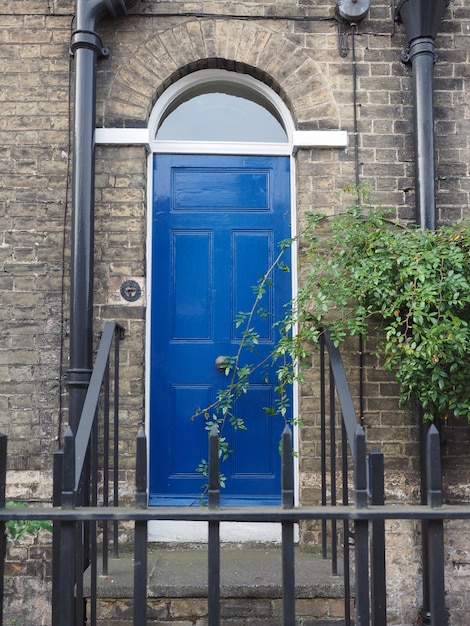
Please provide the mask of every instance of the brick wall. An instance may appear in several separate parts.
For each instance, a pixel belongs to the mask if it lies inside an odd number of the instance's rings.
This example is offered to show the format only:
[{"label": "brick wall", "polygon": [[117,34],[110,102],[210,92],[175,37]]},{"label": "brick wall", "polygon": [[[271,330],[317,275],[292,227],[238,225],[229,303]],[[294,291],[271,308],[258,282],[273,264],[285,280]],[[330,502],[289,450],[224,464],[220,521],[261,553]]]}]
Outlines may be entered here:
[{"label": "brick wall", "polygon": [[57,445],[62,343],[63,281],[64,218],[66,207],[68,134],[68,65],[67,51],[71,18],[51,15],[44,2],[7,2],[2,5],[0,44],[0,186],[0,248],[1,270],[0,303],[1,332],[0,353],[0,430],[9,436],[9,467],[16,472],[10,479],[14,493],[22,484],[22,496],[29,499],[42,498],[49,487],[51,456]]},{"label": "brick wall", "polygon": [[[223,598],[221,602],[221,626],[282,626],[282,600],[278,599],[240,598]],[[148,600],[148,624],[157,624],[163,626],[167,624],[175,624],[185,626],[205,626],[207,622],[207,600],[203,598],[160,598]],[[298,626],[344,626],[344,601],[332,598],[315,598],[296,600],[296,613]],[[101,599],[98,604],[97,610],[99,615],[98,624],[108,626],[127,626],[133,622],[133,606],[132,601],[117,601],[113,599]]]},{"label": "brick wall", "polygon": [[4,624],[23,626],[36,626],[51,623],[51,616],[50,598],[52,589],[51,577],[52,537],[48,532],[40,531],[39,535],[33,537],[26,534],[19,542],[8,541],[5,565],[4,609],[3,616]]},{"label": "brick wall", "polygon": [[[72,0],[13,0],[1,4],[0,17],[0,253],[2,271],[0,289],[0,430],[9,435],[9,497],[49,501],[51,457],[67,419],[61,396],[61,378],[67,366],[69,251],[69,46],[73,9]],[[350,49],[344,58],[339,55],[337,30],[333,22],[292,18],[332,16],[335,2],[199,2],[156,2],[141,0],[126,19],[102,23],[100,33],[111,54],[98,65],[97,126],[145,127],[156,99],[173,80],[198,68],[224,66],[252,73],[275,88],[287,104],[298,129],[342,128],[353,132],[353,97],[351,37],[343,41]],[[125,303],[118,293],[121,283],[131,277],[145,285],[147,164],[144,148],[99,146],[96,157],[96,273],[95,284],[96,336],[106,319],[116,319],[127,328],[121,356],[125,368],[122,437],[123,491],[129,494],[135,432],[144,412],[145,296],[137,303]],[[411,70],[399,60],[406,43],[402,25],[392,23],[390,2],[377,0],[356,34],[359,171],[361,180],[371,182],[375,200],[394,207],[399,218],[414,221],[414,201]],[[435,67],[437,204],[440,224],[469,216],[469,147],[470,11],[465,0],[453,0],[448,9],[436,42],[438,60]],[[369,444],[385,451],[389,501],[416,501],[419,492],[417,414],[412,408],[397,410],[397,387],[366,345],[364,417]],[[331,214],[342,209],[338,191],[355,179],[353,134],[346,150],[300,150],[296,157],[296,198],[299,220],[309,208]],[[301,496],[304,502],[314,501],[318,493],[318,398],[315,374],[301,389]],[[399,575],[407,565],[413,582],[403,594],[397,581],[392,603],[395,624],[412,622],[419,580],[416,576],[416,531],[410,528],[403,543],[396,524],[389,528],[390,572]],[[468,501],[470,478],[468,449],[470,431],[467,424],[449,422],[442,427],[447,496],[453,501]],[[468,577],[465,542],[457,531],[449,527],[449,578],[456,607],[450,607],[455,625],[468,608],[460,591]],[[354,395],[358,395],[357,346],[351,343],[346,354]],[[305,528],[304,539],[315,539],[314,529]],[[252,16],[252,20],[227,18],[228,14]],[[209,15],[198,17],[184,14],[195,10]],[[287,19],[265,19],[285,15]]]}]

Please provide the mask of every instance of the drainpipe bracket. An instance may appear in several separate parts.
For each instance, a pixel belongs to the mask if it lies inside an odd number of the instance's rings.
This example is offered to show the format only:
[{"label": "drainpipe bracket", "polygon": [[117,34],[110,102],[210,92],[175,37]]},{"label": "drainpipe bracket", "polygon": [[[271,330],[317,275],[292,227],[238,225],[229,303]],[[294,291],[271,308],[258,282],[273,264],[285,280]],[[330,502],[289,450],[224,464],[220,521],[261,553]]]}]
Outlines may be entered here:
[{"label": "drainpipe bracket", "polygon": [[77,49],[82,48],[86,48],[92,50],[99,56],[105,58],[109,57],[109,49],[103,45],[101,38],[95,32],[87,30],[76,30],[72,33],[69,51],[70,56],[73,57]]},{"label": "drainpipe bracket", "polygon": [[418,55],[426,54],[432,56],[435,64],[437,60],[437,55],[435,52],[435,46],[433,38],[429,37],[419,37],[412,41],[408,50],[400,55],[400,61],[404,64],[408,65],[412,65],[413,59]]},{"label": "drainpipe bracket", "polygon": [[418,37],[410,42],[409,55],[411,60],[412,59],[419,54],[427,54],[435,58],[435,48],[434,39],[431,37]]},{"label": "drainpipe bracket", "polygon": [[410,56],[408,52],[403,52],[400,56],[400,61],[405,65],[411,65],[411,60]]}]

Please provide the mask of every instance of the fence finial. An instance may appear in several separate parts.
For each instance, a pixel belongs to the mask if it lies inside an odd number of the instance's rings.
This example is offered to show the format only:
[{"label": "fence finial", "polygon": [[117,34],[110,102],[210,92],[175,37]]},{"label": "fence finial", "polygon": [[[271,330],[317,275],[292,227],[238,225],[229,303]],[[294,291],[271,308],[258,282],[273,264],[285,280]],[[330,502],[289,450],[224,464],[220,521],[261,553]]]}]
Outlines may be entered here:
[{"label": "fence finial", "polygon": [[219,467],[219,433],[216,425],[214,424],[210,430],[209,439],[209,465],[208,488],[208,505],[212,508],[217,508],[220,503]]},{"label": "fence finial", "polygon": [[359,423],[356,427],[354,438],[354,450],[355,448],[354,462],[355,500],[357,508],[365,508],[368,504],[367,468],[365,430]]},{"label": "fence finial", "polygon": [[64,435],[63,451],[64,449],[62,480],[62,494],[61,503],[62,507],[66,507],[73,508],[75,505],[76,471],[75,444],[75,436],[70,426],[69,425]]},{"label": "fence finial", "polygon": [[136,455],[135,502],[136,506],[144,508],[147,506],[147,444],[145,432],[142,426],[139,429],[136,439]]},{"label": "fence finial", "polygon": [[292,433],[287,423],[282,434],[282,504],[283,508],[292,508],[294,505],[294,482],[293,461],[292,438]]},{"label": "fence finial", "polygon": [[433,423],[428,430],[426,446],[427,444],[427,449],[426,461],[427,467],[427,504],[433,508],[437,508],[442,506],[442,486],[441,465],[440,436],[438,430]]}]

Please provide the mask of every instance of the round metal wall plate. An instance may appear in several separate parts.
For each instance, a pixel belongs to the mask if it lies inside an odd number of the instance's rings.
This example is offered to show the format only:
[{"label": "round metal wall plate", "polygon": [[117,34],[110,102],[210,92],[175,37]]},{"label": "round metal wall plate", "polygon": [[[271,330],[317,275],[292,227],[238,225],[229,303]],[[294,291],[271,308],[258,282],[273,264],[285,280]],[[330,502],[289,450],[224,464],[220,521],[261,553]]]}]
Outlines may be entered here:
[{"label": "round metal wall plate", "polygon": [[128,280],[121,284],[120,291],[121,295],[123,299],[129,302],[133,302],[137,300],[141,297],[142,293],[141,287],[136,281],[132,280]]},{"label": "round metal wall plate", "polygon": [[349,22],[354,22],[359,21],[367,15],[370,7],[370,0],[339,0],[336,7],[338,15],[343,19]]}]

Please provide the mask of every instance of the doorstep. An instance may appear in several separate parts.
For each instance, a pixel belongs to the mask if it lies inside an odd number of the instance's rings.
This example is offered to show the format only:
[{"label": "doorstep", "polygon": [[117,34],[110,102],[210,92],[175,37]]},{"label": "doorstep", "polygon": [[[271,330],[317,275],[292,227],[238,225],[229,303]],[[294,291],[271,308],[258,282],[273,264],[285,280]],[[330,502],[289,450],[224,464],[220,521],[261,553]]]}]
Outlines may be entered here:
[{"label": "doorstep", "polygon": [[[280,546],[272,546],[228,545],[222,544],[220,552],[220,594],[222,598],[282,598],[282,559]],[[160,547],[149,543],[148,555],[147,580],[148,598],[207,598],[207,545],[190,547],[178,545]],[[344,598],[343,576],[333,576],[331,572],[331,561],[322,559],[320,555],[295,548],[295,582],[297,598]],[[123,552],[119,558],[109,557],[108,575],[98,575],[98,598],[131,598],[133,594],[133,553]],[[90,579],[88,570],[84,582],[85,596],[90,594]]]}]

